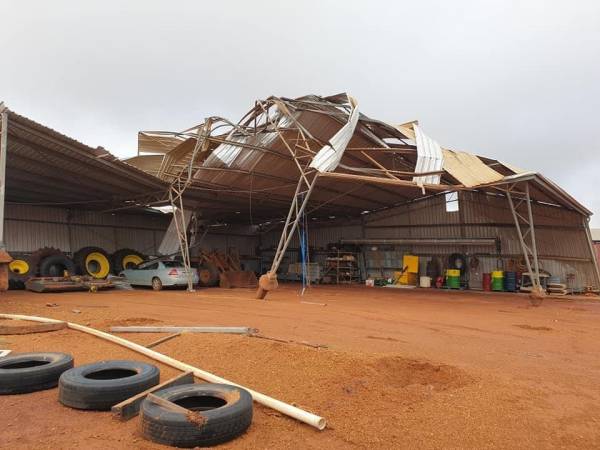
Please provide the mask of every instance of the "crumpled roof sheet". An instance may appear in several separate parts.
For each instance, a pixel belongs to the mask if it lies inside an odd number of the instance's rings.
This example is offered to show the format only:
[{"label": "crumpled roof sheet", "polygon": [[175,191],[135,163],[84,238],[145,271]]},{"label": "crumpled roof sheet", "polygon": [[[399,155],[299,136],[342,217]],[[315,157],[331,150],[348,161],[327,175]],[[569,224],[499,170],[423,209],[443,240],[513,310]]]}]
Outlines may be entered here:
[{"label": "crumpled roof sheet", "polygon": [[[425,134],[416,123],[412,125],[414,131],[417,148],[417,160],[415,170],[418,173],[424,173],[442,170],[443,162],[443,156],[441,147],[437,142]],[[440,184],[441,176],[439,174],[435,175],[417,176],[413,177],[413,181],[419,185],[428,184]]]},{"label": "crumpled roof sheet", "polygon": [[466,152],[458,151],[443,149],[443,169],[455,178],[466,187],[475,187],[479,185],[488,184],[502,180],[504,176],[486,165],[475,155]]},{"label": "crumpled roof sheet", "polygon": [[178,146],[184,138],[167,133],[161,132],[141,132],[138,133],[138,154],[150,153],[151,154],[163,154],[168,152]]},{"label": "crumpled roof sheet", "polygon": [[347,123],[328,141],[327,145],[323,146],[315,156],[309,166],[315,168],[320,172],[331,172],[337,168],[341,160],[346,148],[354,134],[359,117],[358,105],[355,99],[348,96],[349,103],[353,106]]},{"label": "crumpled roof sheet", "polygon": [[[346,93],[327,97],[309,95],[297,98],[273,97],[256,101],[255,106],[236,124],[220,117],[211,117],[196,127],[171,134],[181,143],[165,152],[160,169],[160,179],[170,182],[185,174],[194,148],[198,149],[197,137],[201,135],[202,151],[195,156],[192,166],[193,184],[188,190],[202,202],[209,214],[211,208],[223,214],[223,220],[232,220],[242,210],[249,210],[254,215],[274,218],[287,211],[299,177],[298,163],[307,169],[316,168],[321,172],[317,187],[311,195],[308,211],[326,208],[330,215],[355,215],[401,204],[432,193],[468,189],[484,189],[496,193],[496,189],[488,185],[512,182],[511,177],[524,174],[508,165],[492,159],[468,153],[443,149],[420,129],[417,121],[394,125],[371,118],[359,112],[355,102]],[[541,201],[564,205],[585,212],[585,208],[547,186],[531,192]],[[187,139],[188,152],[182,151],[182,139]]]}]

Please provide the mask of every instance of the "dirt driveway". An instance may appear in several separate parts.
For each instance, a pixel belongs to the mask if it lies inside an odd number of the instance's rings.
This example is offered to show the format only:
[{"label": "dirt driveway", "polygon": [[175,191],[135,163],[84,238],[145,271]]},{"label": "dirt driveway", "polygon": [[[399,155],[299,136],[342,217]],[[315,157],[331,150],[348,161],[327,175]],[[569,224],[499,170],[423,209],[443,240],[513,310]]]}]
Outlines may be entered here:
[{"label": "dirt driveway", "polygon": [[[109,326],[130,324],[251,326],[265,336],[326,345],[327,349],[232,335],[184,335],[159,345],[156,350],[327,417],[330,426],[322,433],[257,405],[251,430],[223,448],[600,448],[600,301],[593,299],[549,299],[538,308],[530,307],[526,297],[510,294],[491,294],[374,288],[318,286],[299,298],[297,285],[284,285],[264,301],[253,299],[253,291],[206,289],[197,292],[140,290],[90,293],[38,294],[11,291],[0,296],[0,311],[58,318],[106,330]],[[108,413],[74,411],[58,404],[56,389],[25,395],[0,397],[1,448],[89,448],[93,449],[166,448],[143,440],[138,431],[138,418],[125,423],[115,422]],[[139,354],[75,331],[64,330],[49,333],[21,336],[0,336],[0,347],[21,351],[65,351],[73,354],[77,364],[105,359],[124,358],[147,360]],[[145,344],[161,336],[127,334],[126,338]],[[164,380],[178,371],[159,364]]]}]

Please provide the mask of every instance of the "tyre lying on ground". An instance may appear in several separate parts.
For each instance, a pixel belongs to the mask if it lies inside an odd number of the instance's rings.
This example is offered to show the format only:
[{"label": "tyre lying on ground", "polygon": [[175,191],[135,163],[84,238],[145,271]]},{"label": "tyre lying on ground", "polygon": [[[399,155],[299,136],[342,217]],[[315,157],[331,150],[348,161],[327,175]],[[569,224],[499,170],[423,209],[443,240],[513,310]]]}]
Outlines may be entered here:
[{"label": "tyre lying on ground", "polygon": [[72,408],[90,410],[110,410],[112,406],[158,384],[160,373],[156,366],[142,362],[126,360],[109,360],[77,367],[67,371],[62,374],[59,381],[59,401],[63,404]]},{"label": "tyre lying on ground", "polygon": [[112,272],[112,265],[108,253],[100,247],[83,247],[75,253],[73,258],[79,274],[84,275],[88,275],[98,279],[106,278]]},{"label": "tyre lying on ground", "polygon": [[75,274],[75,265],[72,260],[63,254],[55,254],[42,259],[39,265],[39,272],[41,277],[63,277],[66,271],[70,276]]},{"label": "tyre lying on ground", "polygon": [[130,269],[135,267],[141,263],[145,260],[145,256],[139,252],[128,248],[124,248],[117,251],[111,255],[113,273],[118,274],[122,271],[126,269]]},{"label": "tyre lying on ground", "polygon": [[31,392],[53,388],[57,386],[60,376],[66,371],[73,368],[73,358],[70,354],[48,352],[50,353],[27,353],[15,354],[0,359],[0,394],[18,394]]},{"label": "tyre lying on ground", "polygon": [[252,396],[245,390],[234,386],[222,384],[188,384],[169,388],[156,392],[155,395],[189,410],[189,413],[174,411],[157,404],[149,399],[144,400],[141,407],[142,435],[147,439],[162,444],[186,448],[212,446],[229,441],[244,433],[252,422],[253,411]]}]

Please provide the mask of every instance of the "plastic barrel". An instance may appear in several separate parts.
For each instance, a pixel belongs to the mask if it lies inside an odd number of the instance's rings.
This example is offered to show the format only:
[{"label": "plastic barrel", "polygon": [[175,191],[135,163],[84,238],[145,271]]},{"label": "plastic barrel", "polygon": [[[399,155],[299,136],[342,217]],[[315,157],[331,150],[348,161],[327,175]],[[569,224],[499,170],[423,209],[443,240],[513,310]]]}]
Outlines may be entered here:
[{"label": "plastic barrel", "polygon": [[482,286],[484,291],[491,291],[491,274],[489,273],[483,273],[482,276]]},{"label": "plastic barrel", "polygon": [[506,271],[508,272],[504,272],[504,290],[510,292],[515,292],[517,289],[517,276],[516,272]]},{"label": "plastic barrel", "polygon": [[448,288],[455,289],[459,289],[460,287],[460,270],[454,269],[448,269],[446,272],[446,283]]},{"label": "plastic barrel", "polygon": [[491,289],[494,291],[503,291],[504,287],[504,275],[503,271],[493,271],[491,274]]}]

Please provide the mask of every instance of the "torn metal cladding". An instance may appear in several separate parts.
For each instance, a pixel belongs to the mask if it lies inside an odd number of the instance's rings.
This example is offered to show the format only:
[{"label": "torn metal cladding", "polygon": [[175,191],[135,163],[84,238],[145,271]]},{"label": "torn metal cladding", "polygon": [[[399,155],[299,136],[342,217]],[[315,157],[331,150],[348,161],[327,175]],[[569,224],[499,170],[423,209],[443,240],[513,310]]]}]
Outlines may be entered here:
[{"label": "torn metal cladding", "polygon": [[181,207],[184,198],[191,209],[218,198],[223,207],[203,211],[204,219],[234,222],[244,219],[226,206],[246,200],[255,215],[251,222],[262,223],[283,220],[283,229],[271,269],[261,285],[267,289],[274,284],[277,268],[304,211],[316,212],[326,207],[328,214],[343,217],[359,217],[365,211],[382,210],[438,193],[467,190],[507,196],[507,189],[518,182],[525,182],[530,201],[560,206],[590,216],[590,212],[557,186],[537,173],[525,172],[496,160],[444,148],[424,132],[417,121],[396,125],[370,118],[359,111],[358,102],[346,93],[327,97],[309,95],[293,99],[273,96],[256,102],[237,124],[220,117],[211,117],[200,124],[183,132],[140,132],[138,157],[130,159],[131,163],[177,187],[177,206]]}]

